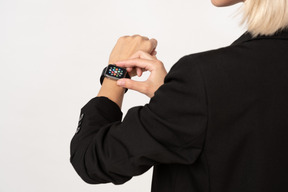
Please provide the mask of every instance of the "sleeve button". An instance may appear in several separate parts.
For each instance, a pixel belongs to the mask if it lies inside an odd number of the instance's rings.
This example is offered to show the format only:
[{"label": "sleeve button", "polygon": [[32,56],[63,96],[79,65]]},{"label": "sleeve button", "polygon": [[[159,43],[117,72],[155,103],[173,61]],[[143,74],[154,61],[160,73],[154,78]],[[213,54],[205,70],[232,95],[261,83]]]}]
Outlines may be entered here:
[{"label": "sleeve button", "polygon": [[78,133],[80,131],[82,122],[83,120],[84,114],[82,113],[79,118],[78,125],[77,130],[76,128],[76,133]]}]

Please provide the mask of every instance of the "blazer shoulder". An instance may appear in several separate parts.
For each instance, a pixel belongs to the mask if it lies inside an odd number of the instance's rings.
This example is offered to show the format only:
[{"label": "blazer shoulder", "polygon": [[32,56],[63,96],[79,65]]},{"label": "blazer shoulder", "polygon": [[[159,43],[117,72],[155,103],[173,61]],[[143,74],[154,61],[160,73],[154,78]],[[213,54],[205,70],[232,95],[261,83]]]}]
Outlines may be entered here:
[{"label": "blazer shoulder", "polygon": [[179,61],[180,64],[177,64],[182,66],[182,69],[186,67],[183,66],[187,65],[191,66],[192,65],[198,68],[198,67],[201,68],[206,65],[210,66],[219,63],[223,63],[230,62],[238,58],[243,56],[248,49],[246,44],[239,44],[237,45],[223,47],[202,52],[195,53],[183,56]]},{"label": "blazer shoulder", "polygon": [[234,56],[236,54],[243,54],[243,52],[247,47],[247,45],[243,44],[237,44],[239,45],[229,46],[223,47],[206,51],[190,54],[180,58],[188,61],[189,60],[193,60],[198,61],[198,60],[202,61],[205,60],[207,61],[215,59],[215,58],[224,57]]}]

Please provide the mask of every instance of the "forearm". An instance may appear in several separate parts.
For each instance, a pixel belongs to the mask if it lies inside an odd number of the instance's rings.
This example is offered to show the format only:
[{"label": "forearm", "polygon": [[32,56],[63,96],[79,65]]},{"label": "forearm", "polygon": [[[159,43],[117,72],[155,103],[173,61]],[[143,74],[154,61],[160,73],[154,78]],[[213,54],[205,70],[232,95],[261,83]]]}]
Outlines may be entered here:
[{"label": "forearm", "polygon": [[124,95],[125,91],[125,89],[121,87],[116,84],[117,81],[107,78],[106,76],[103,81],[102,86],[97,96],[99,96],[97,97],[103,96],[108,98],[117,104],[120,108],[121,110]]}]

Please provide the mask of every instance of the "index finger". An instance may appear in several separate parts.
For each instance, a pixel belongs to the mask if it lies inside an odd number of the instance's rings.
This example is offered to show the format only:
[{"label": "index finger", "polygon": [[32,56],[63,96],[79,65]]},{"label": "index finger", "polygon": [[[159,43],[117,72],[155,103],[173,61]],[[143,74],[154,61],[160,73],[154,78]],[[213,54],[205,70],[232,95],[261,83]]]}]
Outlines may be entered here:
[{"label": "index finger", "polygon": [[124,68],[131,67],[137,67],[142,68],[146,70],[151,71],[155,68],[154,67],[151,61],[152,60],[140,59],[128,59],[130,60],[120,61],[115,63],[117,66],[122,67],[126,67]]},{"label": "index finger", "polygon": [[153,53],[153,50],[154,52],[156,48],[158,44],[158,43],[156,39],[153,38],[149,40],[151,43],[151,47],[152,47],[151,49],[151,53],[149,54]]}]

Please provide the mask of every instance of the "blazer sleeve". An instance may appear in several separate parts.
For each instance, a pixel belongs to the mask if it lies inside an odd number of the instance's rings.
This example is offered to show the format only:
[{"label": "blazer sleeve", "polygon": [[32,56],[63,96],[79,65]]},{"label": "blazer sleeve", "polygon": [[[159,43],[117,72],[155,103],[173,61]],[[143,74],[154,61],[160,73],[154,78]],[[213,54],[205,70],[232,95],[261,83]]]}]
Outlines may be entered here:
[{"label": "blazer sleeve", "polygon": [[131,179],[131,177],[144,173],[154,165],[159,164],[193,164],[197,159],[202,149],[205,137],[207,118],[207,107],[204,83],[196,62],[183,56],[171,69],[165,78],[164,83],[155,93],[147,105],[130,108],[122,121],[122,113],[117,104],[105,97],[96,97],[90,100],[81,110],[81,125],[80,129],[73,137],[70,148],[71,152],[70,161],[78,174],[85,182],[93,184],[111,182],[115,184],[121,184]]}]

